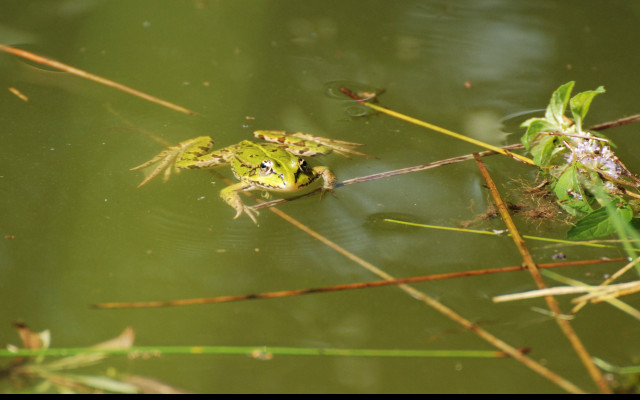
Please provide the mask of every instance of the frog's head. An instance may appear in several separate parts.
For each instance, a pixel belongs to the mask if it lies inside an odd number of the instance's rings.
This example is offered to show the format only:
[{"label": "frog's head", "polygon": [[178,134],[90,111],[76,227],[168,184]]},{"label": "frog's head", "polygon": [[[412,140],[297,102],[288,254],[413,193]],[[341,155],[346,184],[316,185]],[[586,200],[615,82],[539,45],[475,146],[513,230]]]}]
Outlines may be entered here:
[{"label": "frog's head", "polygon": [[255,185],[278,191],[287,192],[291,192],[296,191],[310,184],[316,178],[313,171],[304,159],[297,157],[290,157],[286,159],[280,159],[266,158],[259,164],[257,181],[253,182]]}]

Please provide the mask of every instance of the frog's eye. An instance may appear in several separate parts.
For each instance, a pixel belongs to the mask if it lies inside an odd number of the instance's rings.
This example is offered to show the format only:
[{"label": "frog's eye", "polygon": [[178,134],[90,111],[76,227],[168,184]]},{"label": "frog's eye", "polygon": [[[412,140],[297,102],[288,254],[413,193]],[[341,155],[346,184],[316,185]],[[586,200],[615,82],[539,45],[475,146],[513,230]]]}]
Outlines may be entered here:
[{"label": "frog's eye", "polygon": [[273,162],[270,160],[265,160],[260,163],[261,175],[265,175],[272,172],[273,166]]}]

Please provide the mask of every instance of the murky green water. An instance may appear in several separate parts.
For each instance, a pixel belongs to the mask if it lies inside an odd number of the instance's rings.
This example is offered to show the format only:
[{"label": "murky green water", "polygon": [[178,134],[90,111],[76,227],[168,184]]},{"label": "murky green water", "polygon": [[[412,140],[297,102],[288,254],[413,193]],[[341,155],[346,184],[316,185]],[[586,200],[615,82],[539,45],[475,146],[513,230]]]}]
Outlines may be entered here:
[{"label": "murky green water", "polygon": [[[51,329],[54,347],[86,346],[117,335],[126,325],[136,328],[136,345],[208,345],[337,348],[490,350],[489,345],[395,287],[216,305],[136,310],[90,310],[96,302],[166,300],[316,287],[380,279],[265,209],[261,212],[257,228],[246,216],[233,221],[234,211],[217,197],[225,183],[203,171],[186,171],[163,185],[159,180],[137,189],[143,173],[128,171],[163,149],[150,135],[175,143],[196,136],[211,135],[221,147],[249,138],[255,128],[300,131],[362,143],[377,159],[325,157],[311,162],[330,166],[340,180],[430,162],[475,151],[474,147],[383,115],[358,116],[362,111],[327,94],[327,82],[342,80],[386,90],[380,101],[390,108],[498,145],[516,141],[501,130],[502,120],[514,127],[512,115],[545,107],[551,92],[565,81],[576,80],[579,91],[604,85],[609,93],[596,99],[589,117],[594,124],[637,112],[639,3],[624,1],[296,1],[292,0],[176,1],[3,1],[0,5],[0,42],[33,51],[192,109],[198,114],[190,116],[0,53],[0,344],[20,342],[10,323],[20,319],[36,330]],[[280,206],[281,210],[389,274],[402,277],[516,265],[522,261],[510,239],[431,230],[405,229],[379,221],[388,215],[436,225],[455,226],[485,210],[488,196],[476,167],[471,162],[341,188],[321,201],[317,195]],[[114,366],[121,372],[149,376],[192,392],[551,392],[561,390],[513,360],[301,357],[277,356],[266,362],[243,356],[184,356],[140,360],[115,359],[102,367]],[[415,284],[419,288],[514,346],[533,348],[532,357],[588,391],[596,389],[553,320],[530,309],[545,306],[542,300],[493,305],[491,296],[535,288],[529,274],[516,273]],[[638,362],[638,322],[610,307],[598,304],[578,313],[573,325],[592,354],[623,366]],[[562,250],[570,260],[621,256],[619,250],[593,250],[532,242],[528,244],[537,262],[550,262],[553,254]],[[496,156],[486,162],[504,193],[516,190],[513,178],[533,179],[535,171]],[[635,151],[637,127],[627,126],[608,133],[619,145],[618,154],[631,170],[640,170]],[[563,274],[594,284],[620,264],[563,269]],[[524,234],[563,238],[566,226],[517,220]],[[480,229],[503,228],[497,220],[473,226]],[[30,98],[26,103],[6,90],[15,87]]]}]

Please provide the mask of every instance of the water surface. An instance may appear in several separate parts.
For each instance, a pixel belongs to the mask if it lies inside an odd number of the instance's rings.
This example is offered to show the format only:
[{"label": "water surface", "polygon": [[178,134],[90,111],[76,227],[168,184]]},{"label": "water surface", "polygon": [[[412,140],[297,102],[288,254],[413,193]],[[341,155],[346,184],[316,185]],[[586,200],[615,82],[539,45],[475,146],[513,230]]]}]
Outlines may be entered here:
[{"label": "water surface", "polygon": [[[138,345],[205,345],[404,349],[492,349],[488,344],[394,287],[287,298],[182,308],[95,311],[88,306],[96,302],[166,300],[314,287],[380,279],[265,209],[261,211],[257,227],[246,216],[233,220],[234,211],[217,196],[226,183],[204,171],[185,171],[164,184],[159,180],[136,189],[144,175],[129,170],[163,149],[151,136],[173,144],[198,135],[211,135],[221,147],[249,138],[254,129],[284,129],[363,143],[375,159],[326,156],[309,162],[330,166],[340,180],[431,162],[476,151],[475,147],[383,115],[363,115],[354,104],[327,94],[327,82],[342,81],[386,91],[379,99],[385,106],[500,146],[517,140],[517,114],[544,108],[553,89],[573,79],[580,91],[604,85],[608,92],[595,100],[588,120],[594,124],[638,112],[636,95],[640,6],[634,2],[563,1],[304,1],[283,0],[187,1],[4,1],[0,7],[0,42],[33,51],[190,108],[198,114],[190,116],[0,53],[0,102],[3,131],[0,154],[0,286],[0,343],[19,343],[10,323],[20,319],[36,330],[51,329],[54,347],[88,346],[116,335],[127,325],[136,328]],[[379,221],[388,215],[436,225],[457,226],[485,211],[489,198],[474,163],[466,163],[345,187],[322,200],[316,195],[279,206],[281,210],[389,274],[402,277],[516,265],[522,262],[510,239],[394,226]],[[152,377],[193,392],[555,392],[561,389],[512,360],[339,358],[277,356],[268,362],[241,356],[182,356],[142,360],[113,359],[119,371]],[[553,320],[531,309],[544,306],[542,299],[495,305],[491,296],[535,288],[529,274],[514,273],[416,284],[419,288],[516,347],[532,347],[532,357],[587,390],[596,389]],[[639,354],[637,321],[608,306],[598,304],[579,313],[573,325],[591,353],[619,365],[632,364]],[[537,262],[548,262],[560,250],[571,260],[621,256],[619,250],[594,250],[531,242],[529,247]],[[501,190],[516,192],[515,178],[534,180],[536,171],[496,156],[486,161]],[[635,127],[624,127],[608,133],[619,144],[618,155],[632,171],[640,168],[634,149]],[[518,219],[523,234],[564,238],[567,225]],[[564,269],[564,275],[595,284],[620,264]],[[476,229],[503,229],[501,221],[476,223]],[[30,98],[26,103],[7,91],[14,86]]]}]

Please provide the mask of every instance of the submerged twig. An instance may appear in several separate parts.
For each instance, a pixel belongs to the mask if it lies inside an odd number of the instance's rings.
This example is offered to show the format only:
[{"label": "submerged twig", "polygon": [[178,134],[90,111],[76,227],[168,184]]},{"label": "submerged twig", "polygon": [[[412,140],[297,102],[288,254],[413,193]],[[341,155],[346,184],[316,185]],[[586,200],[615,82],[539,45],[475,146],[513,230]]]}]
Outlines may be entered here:
[{"label": "submerged twig", "polygon": [[4,45],[0,45],[0,50],[29,60],[38,63],[93,81],[103,85],[108,86],[146,100],[189,115],[195,114],[195,112],[188,109],[153,96],[129,87],[102,77],[95,75],[79,69],[50,59],[24,50]]},{"label": "submerged twig", "polygon": [[28,102],[29,100],[28,96],[27,96],[14,87],[9,87],[8,90],[17,97],[21,100],[25,102]]}]

